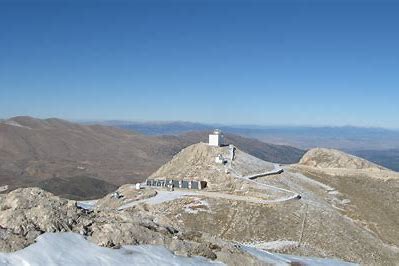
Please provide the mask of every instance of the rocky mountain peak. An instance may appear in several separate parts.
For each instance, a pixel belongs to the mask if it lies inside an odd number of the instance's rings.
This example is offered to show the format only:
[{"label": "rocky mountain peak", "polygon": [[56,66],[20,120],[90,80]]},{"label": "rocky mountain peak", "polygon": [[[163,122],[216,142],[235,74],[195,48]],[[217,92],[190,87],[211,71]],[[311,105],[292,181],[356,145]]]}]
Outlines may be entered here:
[{"label": "rocky mountain peak", "polygon": [[298,164],[319,168],[334,168],[357,169],[376,169],[385,170],[385,168],[361,158],[354,156],[338,150],[332,149],[319,148],[315,148],[308,151],[302,158]]}]

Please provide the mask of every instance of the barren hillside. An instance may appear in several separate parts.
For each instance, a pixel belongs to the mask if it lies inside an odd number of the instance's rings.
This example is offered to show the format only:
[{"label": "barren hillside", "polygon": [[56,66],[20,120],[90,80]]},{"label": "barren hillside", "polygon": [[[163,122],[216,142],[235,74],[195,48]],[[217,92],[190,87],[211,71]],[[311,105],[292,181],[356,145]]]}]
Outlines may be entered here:
[{"label": "barren hillside", "polygon": [[299,169],[303,169],[310,172],[327,174],[335,176],[368,176],[373,178],[388,179],[399,179],[399,173],[390,170],[361,158],[333,149],[327,149],[315,148],[307,152],[302,158],[298,164],[294,166]]},{"label": "barren hillside", "polygon": [[[124,185],[115,192],[97,201],[78,203],[79,207],[88,209],[81,212],[72,207],[73,202],[59,199],[38,189],[17,190],[6,195],[0,195],[0,232],[4,237],[0,241],[0,250],[16,250],[33,242],[36,236],[44,232],[71,230],[86,235],[88,239],[102,246],[115,247],[126,244],[161,244],[181,255],[198,255],[227,262],[232,265],[252,264],[259,259],[275,263],[307,264],[313,260],[297,256],[305,256],[327,258],[330,264],[337,265],[341,260],[367,265],[395,265],[399,256],[399,234],[397,229],[399,214],[397,210],[399,182],[395,179],[385,180],[368,176],[337,176],[333,178],[324,174],[313,174],[295,166],[280,168],[275,164],[258,159],[238,149],[232,154],[232,146],[212,147],[202,142],[186,148],[151,176],[155,178],[190,179],[206,180],[210,185],[202,190],[176,188],[173,192],[161,187],[145,187],[139,190],[132,185]],[[220,153],[224,159],[223,164],[214,160]],[[38,219],[43,211],[49,214],[45,220]],[[56,217],[61,210],[64,219],[60,220]],[[255,258],[245,251],[256,252]],[[267,250],[259,256],[259,250]],[[316,259],[320,264],[324,261]]]},{"label": "barren hillside", "polygon": [[[343,175],[332,178],[322,173],[314,173],[304,170],[312,167],[301,168],[294,166],[285,167],[283,173],[260,176],[252,180],[246,177],[269,172],[273,168],[273,164],[258,160],[238,149],[234,160],[228,159],[225,165],[218,164],[212,159],[218,154],[222,154],[229,159],[229,147],[210,147],[205,144],[196,144],[185,149],[157,171],[152,177],[178,179],[187,178],[207,180],[209,184],[208,191],[189,193],[184,197],[154,207],[153,212],[165,214],[173,225],[209,233],[227,240],[231,240],[268,250],[298,255],[339,258],[348,261],[371,265],[394,264],[399,256],[399,236],[397,229],[399,214],[396,205],[399,201],[399,184],[397,179],[384,180],[380,178],[380,168],[371,163],[357,161],[355,157],[349,159],[354,161],[346,162],[341,153],[335,151],[332,155],[317,157],[318,164],[339,167],[367,167],[362,169],[349,169],[358,176]],[[340,155],[339,159],[330,161],[330,156]],[[375,166],[379,171],[368,170]],[[252,172],[244,173],[252,168]]]},{"label": "barren hillside", "polygon": [[[16,117],[0,121],[0,187],[8,186],[9,190],[19,187],[39,186],[56,194],[76,199],[81,198],[96,198],[104,195],[122,184],[142,181],[155,171],[183,148],[198,142],[202,138],[207,136],[206,132],[198,134],[194,133],[182,136],[147,136],[133,132],[111,127],[96,125],[82,125],[54,118],[48,119],[37,119],[30,117]],[[233,141],[254,155],[259,155],[277,162],[285,163],[298,161],[303,151],[291,147],[266,144],[258,141],[237,136],[229,135],[227,141]]]},{"label": "barren hillside", "polygon": [[300,161],[300,164],[313,167],[320,168],[334,168],[357,169],[386,169],[382,167],[368,161],[352,155],[342,152],[338,150],[330,149],[316,148],[310,150],[304,155]]},{"label": "barren hillside", "polygon": [[[245,152],[263,160],[276,163],[285,164],[290,164],[298,162],[305,152],[304,150],[298,149],[290,146],[282,145],[277,145],[263,142],[253,138],[244,137],[236,134],[225,133],[225,137],[226,143],[233,143],[236,147]],[[190,144],[195,144],[201,142],[208,142],[208,136],[209,132],[202,131],[200,132],[191,132],[180,135],[179,134],[179,138],[185,141]]]},{"label": "barren hillside", "polygon": [[[9,185],[10,189],[14,187],[39,185],[53,183],[52,178],[67,180],[74,177],[73,186],[82,179],[81,185],[90,184],[104,188],[102,194],[109,192],[109,187],[99,182],[95,185],[92,181],[96,179],[115,185],[138,181],[148,176],[180,149],[181,143],[176,139],[166,139],[154,137],[149,137],[131,132],[104,126],[85,126],[58,119],[48,119],[42,120],[29,117],[16,117],[0,123],[0,184]],[[64,189],[72,193],[72,189],[66,187],[71,182],[64,182]],[[91,181],[83,180],[89,177]],[[53,190],[56,194],[60,190]],[[89,190],[89,186],[84,188]]]}]

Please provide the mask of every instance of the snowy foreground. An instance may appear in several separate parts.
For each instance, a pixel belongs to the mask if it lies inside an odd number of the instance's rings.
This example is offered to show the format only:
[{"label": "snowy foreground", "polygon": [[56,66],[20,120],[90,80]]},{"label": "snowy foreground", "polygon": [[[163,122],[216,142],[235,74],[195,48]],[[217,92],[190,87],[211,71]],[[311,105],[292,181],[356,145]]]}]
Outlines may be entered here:
[{"label": "snowy foreground", "polygon": [[[45,233],[37,238],[37,242],[26,248],[12,253],[0,253],[0,265],[33,265],[66,265],[70,266],[77,265],[91,265],[95,266],[102,265],[202,265],[224,265],[219,262],[215,262],[199,257],[185,257],[175,255],[164,247],[152,245],[132,246],[124,246],[119,249],[113,249],[100,247],[88,241],[81,235],[74,233]],[[293,261],[302,263],[305,265],[354,265],[337,260],[299,257],[275,254],[263,251],[250,247],[243,247],[244,250],[257,257],[262,261],[279,265],[289,265]]]},{"label": "snowy foreground", "polygon": [[163,246],[154,246],[150,245],[136,246],[125,246],[119,249],[113,249],[100,247],[84,239],[84,237],[75,233],[46,233],[38,237],[37,242],[26,248],[12,253],[0,253],[0,265],[11,265],[15,266],[24,265],[38,265],[66,265],[70,266],[75,265],[90,265],[94,266],[103,265],[158,265],[162,266],[167,265],[224,265],[220,263],[210,261],[200,257],[191,257],[191,258],[175,255]]}]

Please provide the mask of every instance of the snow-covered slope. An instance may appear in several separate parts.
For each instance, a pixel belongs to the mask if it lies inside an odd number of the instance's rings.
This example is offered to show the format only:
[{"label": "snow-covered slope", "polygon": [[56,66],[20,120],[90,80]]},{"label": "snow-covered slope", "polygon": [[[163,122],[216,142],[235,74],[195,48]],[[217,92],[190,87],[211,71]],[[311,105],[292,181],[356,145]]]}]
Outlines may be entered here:
[{"label": "snow-covered slope", "polygon": [[108,265],[157,265],[161,266],[174,265],[223,265],[222,263],[210,261],[200,257],[190,257],[177,256],[164,247],[153,245],[131,246],[124,246],[119,249],[111,249],[98,246],[84,239],[84,237],[75,233],[46,233],[38,237],[37,242],[24,249],[11,253],[0,253],[0,265],[15,266],[23,265],[30,266],[38,266],[45,265],[50,266],[55,265],[60,266],[91,265],[95,266]]},{"label": "snow-covered slope", "polygon": [[[37,238],[37,242],[24,249],[11,253],[0,253],[0,265],[9,266],[17,266],[21,265],[38,266],[42,265],[51,266],[69,266],[86,265],[90,266],[113,265],[155,265],[159,266],[180,265],[196,265],[200,266],[204,265],[224,265],[223,263],[206,259],[201,257],[187,257],[175,255],[163,246],[149,245],[124,246],[119,249],[111,249],[98,246],[88,241],[81,235],[74,233],[45,233]],[[293,263],[297,263],[305,265],[322,265],[326,266],[339,265],[346,266],[355,264],[348,263],[338,260],[284,255],[263,251],[250,247],[242,247],[243,251],[248,252],[256,257],[261,261],[268,264],[279,265],[290,265]]]}]

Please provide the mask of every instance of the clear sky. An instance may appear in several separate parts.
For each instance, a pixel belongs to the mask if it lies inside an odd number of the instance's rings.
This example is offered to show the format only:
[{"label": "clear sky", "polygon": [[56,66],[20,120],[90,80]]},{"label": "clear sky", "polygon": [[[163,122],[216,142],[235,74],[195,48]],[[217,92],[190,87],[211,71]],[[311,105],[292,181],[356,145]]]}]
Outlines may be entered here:
[{"label": "clear sky", "polygon": [[22,115],[74,119],[177,120],[231,124],[290,125],[351,125],[399,128],[399,1],[298,1],[195,1],[134,1],[113,3],[102,1],[0,1],[0,118]]}]

